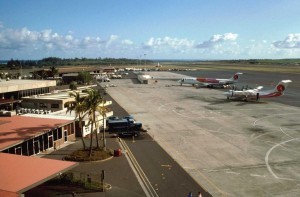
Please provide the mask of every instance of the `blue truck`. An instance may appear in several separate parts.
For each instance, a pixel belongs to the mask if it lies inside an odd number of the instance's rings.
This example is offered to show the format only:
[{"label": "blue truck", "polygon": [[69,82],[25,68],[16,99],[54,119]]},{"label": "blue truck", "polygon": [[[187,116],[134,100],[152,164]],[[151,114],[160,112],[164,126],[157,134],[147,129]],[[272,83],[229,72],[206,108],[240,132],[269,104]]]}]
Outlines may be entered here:
[{"label": "blue truck", "polygon": [[109,133],[114,133],[122,136],[127,135],[139,136],[141,131],[144,131],[142,127],[142,123],[136,122],[135,121],[133,117],[134,116],[127,116],[122,118],[114,117],[116,116],[107,118],[106,123],[107,129]]}]

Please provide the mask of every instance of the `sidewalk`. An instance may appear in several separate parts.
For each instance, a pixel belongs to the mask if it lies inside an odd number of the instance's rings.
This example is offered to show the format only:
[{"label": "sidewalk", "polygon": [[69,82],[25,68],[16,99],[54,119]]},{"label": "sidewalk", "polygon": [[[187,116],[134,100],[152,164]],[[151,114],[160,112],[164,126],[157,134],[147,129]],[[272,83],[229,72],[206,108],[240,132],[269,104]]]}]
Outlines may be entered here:
[{"label": "sidewalk", "polygon": [[[92,192],[88,191],[84,193],[76,193],[76,196],[89,197],[97,196],[116,197],[129,197],[127,196],[138,197],[145,196],[145,194],[137,180],[125,156],[123,154],[118,157],[114,157],[105,161],[89,162],[80,162],[79,165],[71,170],[73,172],[76,174],[85,174],[90,176],[94,178],[101,177],[102,170],[106,171],[105,172],[105,177],[104,182],[111,185],[111,189],[104,192]],[[40,196],[59,196],[63,197],[72,196],[72,188],[68,187],[60,188],[62,187],[52,188],[47,187],[43,184],[25,193],[25,196],[33,196],[31,197]],[[82,147],[81,140],[79,139],[74,143],[69,145],[43,156],[45,158],[61,160],[68,154]],[[114,150],[120,148],[117,138],[113,138],[109,136],[107,138],[107,148]],[[88,144],[88,138],[87,141]]]}]

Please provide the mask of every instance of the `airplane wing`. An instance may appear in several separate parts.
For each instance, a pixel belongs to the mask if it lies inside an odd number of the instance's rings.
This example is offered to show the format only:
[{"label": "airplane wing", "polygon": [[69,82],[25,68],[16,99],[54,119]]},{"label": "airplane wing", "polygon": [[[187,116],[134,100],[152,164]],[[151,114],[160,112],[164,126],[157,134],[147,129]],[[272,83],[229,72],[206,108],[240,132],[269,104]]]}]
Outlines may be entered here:
[{"label": "airplane wing", "polygon": [[176,77],[178,78],[174,77],[151,77],[151,79],[156,80],[166,80],[177,81],[183,79],[181,78],[180,78]]},{"label": "airplane wing", "polygon": [[254,90],[258,91],[264,88],[262,87],[264,86],[259,86],[254,89]]},{"label": "airplane wing", "polygon": [[206,83],[202,82],[199,82],[201,86],[206,86],[213,85],[213,83],[208,83],[204,82]]},{"label": "airplane wing", "polygon": [[220,80],[219,79],[218,84],[223,85],[228,85],[229,84],[228,80]]}]

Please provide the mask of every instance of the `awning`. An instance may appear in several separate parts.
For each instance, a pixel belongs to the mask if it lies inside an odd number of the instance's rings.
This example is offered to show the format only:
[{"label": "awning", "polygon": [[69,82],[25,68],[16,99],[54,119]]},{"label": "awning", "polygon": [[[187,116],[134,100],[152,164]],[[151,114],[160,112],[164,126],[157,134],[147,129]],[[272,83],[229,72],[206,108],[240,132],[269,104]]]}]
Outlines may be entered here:
[{"label": "awning", "polygon": [[55,177],[60,173],[65,172],[78,165],[78,163],[65,161],[56,160],[26,156],[15,155],[13,154],[0,153],[0,175],[1,179],[0,184],[0,196],[6,196],[6,194],[15,194],[19,195],[30,189],[31,189]]},{"label": "awning", "polygon": [[0,105],[8,104],[20,102],[20,100],[10,99],[0,99]]}]

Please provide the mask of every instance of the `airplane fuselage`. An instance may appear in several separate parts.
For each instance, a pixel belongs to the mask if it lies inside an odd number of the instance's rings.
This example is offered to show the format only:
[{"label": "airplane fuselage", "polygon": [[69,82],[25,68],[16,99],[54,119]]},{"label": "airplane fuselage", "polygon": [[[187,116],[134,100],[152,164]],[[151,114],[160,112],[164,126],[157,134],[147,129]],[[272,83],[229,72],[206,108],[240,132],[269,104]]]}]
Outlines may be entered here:
[{"label": "airplane fuselage", "polygon": [[224,79],[206,78],[184,78],[178,81],[181,85],[183,84],[200,85],[211,87],[216,86],[220,86],[229,85],[235,83],[236,81],[228,79]]},{"label": "airplane fuselage", "polygon": [[253,90],[238,91],[230,90],[229,92],[225,92],[224,95],[227,96],[227,99],[231,98],[235,98],[245,100],[257,100],[260,98],[265,98],[278,97],[283,95],[283,92],[276,92],[271,90],[267,91],[251,91]]}]

